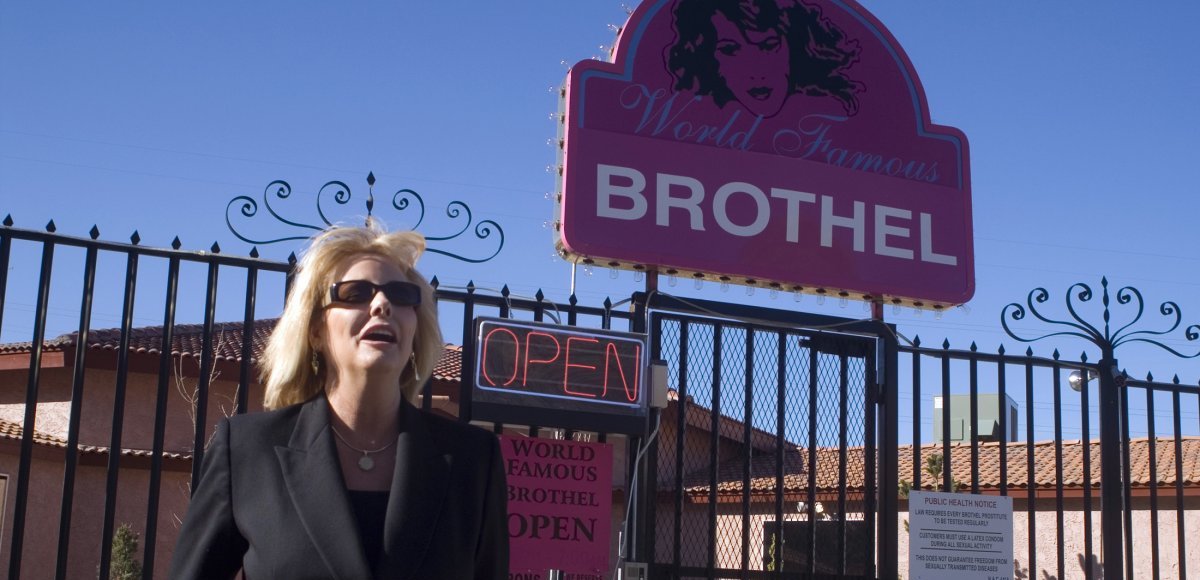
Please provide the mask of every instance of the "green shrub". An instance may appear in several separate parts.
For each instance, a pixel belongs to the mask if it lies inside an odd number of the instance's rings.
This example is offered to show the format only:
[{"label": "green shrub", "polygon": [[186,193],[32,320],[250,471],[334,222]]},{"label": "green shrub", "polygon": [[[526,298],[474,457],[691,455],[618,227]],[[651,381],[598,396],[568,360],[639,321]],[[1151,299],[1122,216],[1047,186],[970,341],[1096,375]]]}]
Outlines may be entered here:
[{"label": "green shrub", "polygon": [[129,524],[121,524],[117,529],[113,538],[109,574],[110,580],[142,580],[142,575],[141,563],[137,556],[139,541],[139,536]]}]

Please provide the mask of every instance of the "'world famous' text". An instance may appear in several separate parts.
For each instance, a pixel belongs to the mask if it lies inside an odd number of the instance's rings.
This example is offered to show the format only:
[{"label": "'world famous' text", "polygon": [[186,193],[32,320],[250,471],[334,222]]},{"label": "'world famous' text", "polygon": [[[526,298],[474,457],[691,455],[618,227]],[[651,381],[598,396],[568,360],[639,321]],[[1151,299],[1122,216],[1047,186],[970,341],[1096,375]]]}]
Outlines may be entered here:
[{"label": "'world famous' text", "polygon": [[633,134],[734,150],[768,152],[783,156],[821,162],[842,168],[935,184],[942,178],[937,161],[923,161],[839,146],[835,137],[836,127],[850,118],[841,116],[812,114],[801,117],[794,125],[765,129],[763,115],[751,115],[738,108],[721,111],[721,118],[698,119],[691,107],[705,99],[698,95],[661,89],[652,89],[641,83],[630,83],[620,94],[620,106],[625,110],[635,112],[636,119]]}]

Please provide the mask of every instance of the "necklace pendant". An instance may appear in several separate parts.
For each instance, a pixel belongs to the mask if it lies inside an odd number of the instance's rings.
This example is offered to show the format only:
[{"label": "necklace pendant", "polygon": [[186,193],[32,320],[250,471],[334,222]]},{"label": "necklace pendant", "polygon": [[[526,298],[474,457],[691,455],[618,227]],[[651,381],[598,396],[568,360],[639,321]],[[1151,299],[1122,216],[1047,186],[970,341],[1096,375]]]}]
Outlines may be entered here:
[{"label": "necklace pendant", "polygon": [[365,453],[358,461],[358,465],[361,470],[366,471],[371,471],[374,466],[374,460]]}]

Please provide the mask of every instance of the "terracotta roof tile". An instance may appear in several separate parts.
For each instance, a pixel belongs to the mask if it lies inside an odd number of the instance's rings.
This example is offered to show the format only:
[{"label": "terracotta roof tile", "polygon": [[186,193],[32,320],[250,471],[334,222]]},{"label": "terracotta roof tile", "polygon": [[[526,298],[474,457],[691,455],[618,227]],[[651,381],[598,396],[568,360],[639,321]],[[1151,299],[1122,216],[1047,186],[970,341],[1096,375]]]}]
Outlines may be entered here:
[{"label": "terracotta roof tile", "polygon": [[[32,352],[33,342],[19,342],[17,343],[0,344],[0,354],[19,353]],[[64,346],[69,346],[74,344],[74,340],[70,340],[63,338],[71,335],[66,335],[49,340],[43,343],[43,352],[61,351]]]},{"label": "terracotta roof tile", "polygon": [[[241,322],[214,323],[213,342],[218,360],[240,360],[243,334]],[[180,324],[174,326],[171,348],[172,354],[186,356],[199,356],[202,349],[203,324]],[[130,330],[129,347],[131,351],[142,353],[157,354],[161,351],[163,331],[163,326],[134,327]],[[121,333],[119,328],[90,330],[87,342],[89,349],[115,351],[120,347]],[[253,359],[259,359],[277,319],[263,319],[255,322],[251,350]],[[58,336],[43,343],[43,349],[53,351],[75,346],[78,342],[78,331]],[[0,353],[17,353],[30,352],[33,346],[32,342],[0,344]]]},{"label": "terracotta roof tile", "polygon": [[[803,467],[809,460],[807,450],[800,448],[784,450],[784,489],[789,493],[808,489],[808,473]],[[751,463],[750,489],[754,493],[770,493],[774,491],[776,479],[775,454],[769,453],[754,457]],[[840,480],[839,465],[839,454],[837,449],[818,449],[817,462],[816,486],[818,490],[838,490]],[[745,464],[742,458],[722,462],[718,469],[718,493],[741,493]],[[862,492],[864,475],[863,448],[856,447],[847,449],[846,473],[847,492]],[[690,495],[706,495],[708,491],[708,477],[707,469],[687,474],[684,479],[685,490]]]},{"label": "terracotta roof tile", "polygon": [[[23,430],[21,424],[0,420],[0,439],[21,441],[23,437]],[[68,442],[64,439],[43,433],[35,431],[32,439],[35,444],[64,449],[68,447]],[[78,450],[82,453],[109,454],[109,447],[85,445],[78,445]],[[136,449],[122,449],[122,456],[152,457],[154,453],[150,450]],[[162,456],[166,458],[179,459],[191,459],[192,455],[188,453],[175,453],[163,451]]]},{"label": "terracotta roof tile", "polygon": [[[241,361],[243,322],[223,322],[213,324],[213,342],[217,360]],[[199,357],[203,347],[203,324],[180,324],[175,326],[172,338],[171,353],[178,356]],[[158,326],[132,328],[130,332],[129,347],[132,352],[156,355],[161,351],[163,327]],[[433,373],[435,378],[445,381],[461,381],[461,347],[448,344]],[[88,348],[94,350],[116,351],[120,346],[121,332],[119,328],[91,330],[88,335]],[[254,322],[251,350],[251,360],[259,360],[278,319],[262,319]],[[73,332],[56,337],[43,343],[44,351],[58,351],[77,345],[79,333]],[[32,342],[0,344],[0,354],[28,353],[32,350]]]},{"label": "terracotta roof tile", "polygon": [[[711,428],[712,418],[712,412],[710,408],[698,403],[690,396],[687,396],[686,415],[687,425],[707,430]],[[726,415],[721,415],[718,426],[720,436],[731,441],[742,442],[745,436],[745,422]],[[773,453],[776,446],[776,435],[753,426],[750,431],[750,441],[757,452]],[[674,418],[678,416],[679,393],[676,389],[668,389],[667,394],[668,407],[663,411],[664,417]],[[789,442],[785,442],[785,446],[792,447],[796,446]]]},{"label": "terracotta roof tile", "polygon": [[[1039,490],[1056,488],[1055,446],[1052,440],[1032,444],[1034,460],[1034,487]],[[1065,489],[1078,489],[1084,487],[1083,462],[1084,445],[1080,440],[1062,441],[1062,480]],[[981,490],[997,490],[1000,485],[999,442],[979,444],[979,483]],[[784,490],[788,493],[807,491],[807,471],[803,468],[809,456],[804,448],[785,451]],[[817,489],[824,492],[836,491],[839,483],[839,453],[837,448],[819,448],[817,452]],[[1150,439],[1142,438],[1130,441],[1131,486],[1150,487]],[[1028,489],[1027,444],[1019,442],[1007,444],[1008,482],[1010,489]],[[1174,438],[1162,437],[1154,441],[1158,485],[1174,485],[1176,481]],[[754,493],[773,493],[775,489],[774,454],[756,455],[751,461],[750,489]],[[1200,486],[1200,437],[1182,437],[1180,442],[1183,456],[1181,478],[1184,486]],[[719,494],[741,494],[743,488],[744,458],[734,458],[719,463],[717,475]],[[971,453],[969,444],[956,443],[951,445],[951,470],[953,478],[966,486],[971,483]],[[852,493],[863,491],[864,471],[863,448],[855,447],[847,450],[847,490]],[[706,496],[710,490],[707,469],[686,474],[683,484],[687,495]],[[1089,445],[1091,486],[1099,488],[1100,476],[1099,441],[1091,441]],[[912,479],[912,446],[901,446],[899,456],[900,479]],[[943,451],[940,443],[921,446],[921,460]],[[923,475],[922,489],[933,489],[935,483]]]},{"label": "terracotta roof tile", "polygon": [[432,373],[433,378],[440,381],[461,382],[462,378],[462,347],[457,345],[447,344],[440,359],[434,369]]}]

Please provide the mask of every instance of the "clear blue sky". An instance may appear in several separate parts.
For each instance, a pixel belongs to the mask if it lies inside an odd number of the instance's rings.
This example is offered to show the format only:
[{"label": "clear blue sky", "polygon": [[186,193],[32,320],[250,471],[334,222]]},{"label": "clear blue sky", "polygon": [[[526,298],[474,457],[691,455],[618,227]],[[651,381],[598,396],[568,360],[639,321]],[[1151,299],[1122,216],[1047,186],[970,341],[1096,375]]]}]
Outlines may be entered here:
[{"label": "clear blue sky", "polygon": [[[167,246],[177,234],[186,248],[205,249],[217,241],[227,254],[249,252],[224,226],[225,205],[234,195],[260,195],[267,182],[283,178],[308,197],[329,179],[345,180],[361,195],[367,171],[375,171],[380,193],[413,187],[429,201],[465,200],[478,216],[502,223],[509,239],[500,257],[486,265],[466,265],[434,255],[422,267],[448,284],[475,283],[566,300],[570,267],[552,256],[552,202],[543,197],[552,187],[555,92],[568,64],[600,54],[626,16],[618,0],[495,2],[248,2],[71,4],[8,0],[0,4],[0,215],[11,214],[19,227],[40,228],[52,218],[62,233],[83,236],[96,223],[105,239],[124,240],[136,229],[146,245]],[[1072,282],[1131,284],[1142,290],[1152,308],[1166,298],[1179,302],[1187,323],[1200,322],[1200,254],[1196,252],[1200,155],[1200,37],[1194,33],[1200,7],[1183,1],[1155,2],[1151,11],[1130,3],[872,2],[864,3],[900,40],[924,85],[933,121],[962,129],[971,141],[977,292],[968,308],[936,317],[908,309],[885,312],[904,334],[931,343],[1025,349],[1004,337],[999,325],[1000,308],[1040,285],[1052,290],[1056,306]],[[674,293],[862,318],[867,315],[859,303],[776,300],[682,282]],[[1200,365],[1132,347],[1122,352],[1122,364],[1136,374],[1200,380]],[[579,277],[580,301],[597,305],[606,296],[625,297],[639,286],[628,271]],[[33,297],[10,284],[2,340],[28,340]],[[50,335],[71,330],[79,298],[63,291]],[[94,327],[117,326],[119,303],[97,304]],[[1085,345],[1062,341],[1034,347],[1044,354],[1056,345],[1075,358]],[[261,248],[267,257],[282,258],[297,246]],[[147,309],[138,322],[159,323],[160,310]],[[1177,331],[1171,344],[1195,351]],[[13,279],[30,275],[17,259]]]}]

